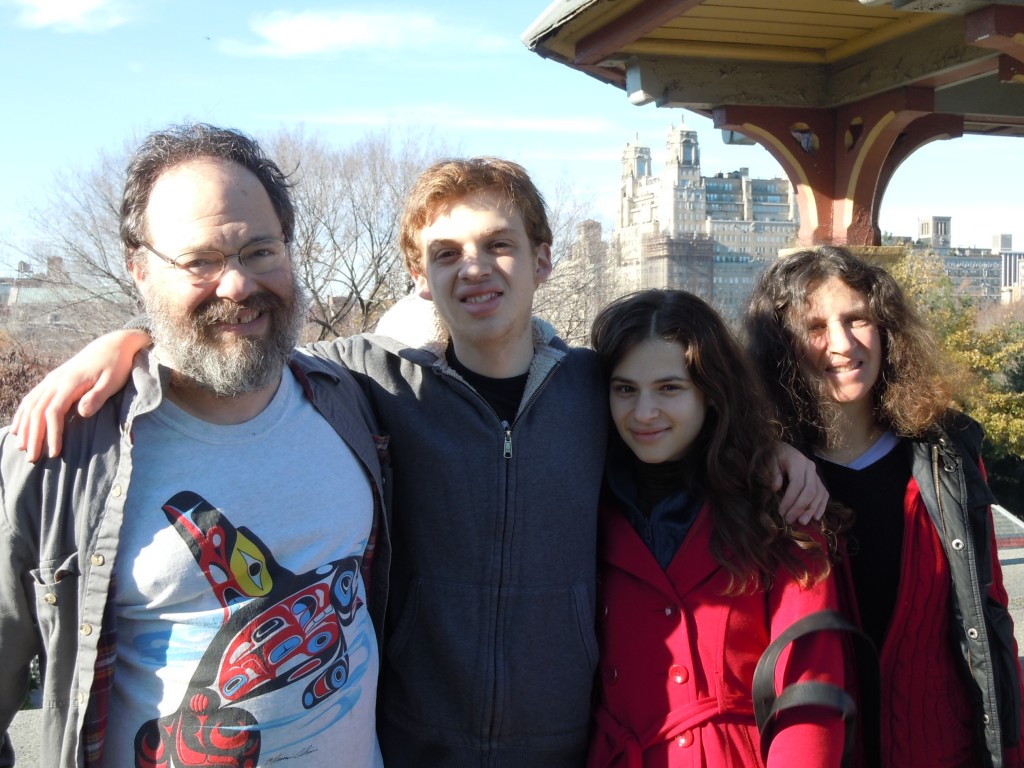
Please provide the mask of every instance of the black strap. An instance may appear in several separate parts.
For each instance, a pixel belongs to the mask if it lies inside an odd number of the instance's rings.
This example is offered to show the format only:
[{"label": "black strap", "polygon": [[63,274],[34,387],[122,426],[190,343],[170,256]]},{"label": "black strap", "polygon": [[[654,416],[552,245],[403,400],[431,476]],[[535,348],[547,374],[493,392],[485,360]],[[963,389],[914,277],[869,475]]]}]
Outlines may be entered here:
[{"label": "black strap", "polygon": [[[755,720],[760,733],[760,749],[762,758],[766,763],[778,715],[788,709],[801,706],[821,706],[836,710],[840,713],[845,724],[845,736],[842,766],[849,766],[856,740],[857,705],[852,696],[844,689],[834,684],[810,681],[789,685],[778,695],[775,689],[775,674],[778,660],[783,650],[796,640],[806,635],[823,630],[847,632],[858,644],[858,649],[867,655],[861,657],[857,666],[861,674],[861,696],[877,694],[879,687],[877,652],[870,638],[841,614],[830,610],[822,610],[799,619],[771,642],[762,655],[755,669],[752,690]],[[864,681],[865,674],[873,676],[872,680]],[[874,663],[864,663],[867,659]]]}]

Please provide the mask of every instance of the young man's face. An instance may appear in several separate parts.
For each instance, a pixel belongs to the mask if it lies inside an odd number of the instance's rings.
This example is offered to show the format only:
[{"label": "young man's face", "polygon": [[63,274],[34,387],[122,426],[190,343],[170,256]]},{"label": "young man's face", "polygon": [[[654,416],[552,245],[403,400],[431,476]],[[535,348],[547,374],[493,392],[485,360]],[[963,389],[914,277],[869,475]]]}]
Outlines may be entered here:
[{"label": "young man's face", "polygon": [[[530,242],[522,216],[493,191],[482,191],[457,200],[442,210],[420,233],[421,271],[413,276],[420,294],[433,301],[452,338],[457,356],[469,369],[494,376],[494,363],[514,357],[524,358],[527,366],[532,355],[531,315],[535,289],[549,276],[551,269],[550,248],[546,243],[535,248]],[[505,370],[501,375],[516,375]]]},{"label": "young man's face", "polygon": [[[186,272],[142,248],[136,257],[132,271],[145,301],[157,346],[168,363],[193,384],[223,395],[254,391],[274,382],[296,341],[299,320],[293,271],[287,257],[269,273],[253,275],[234,258],[228,260],[224,273],[214,281],[196,284]],[[199,159],[168,170],[155,181],[146,210],[148,246],[171,259],[196,251],[215,250],[229,256],[256,242],[284,237],[279,220],[268,195],[255,175],[239,164],[210,159]]]}]

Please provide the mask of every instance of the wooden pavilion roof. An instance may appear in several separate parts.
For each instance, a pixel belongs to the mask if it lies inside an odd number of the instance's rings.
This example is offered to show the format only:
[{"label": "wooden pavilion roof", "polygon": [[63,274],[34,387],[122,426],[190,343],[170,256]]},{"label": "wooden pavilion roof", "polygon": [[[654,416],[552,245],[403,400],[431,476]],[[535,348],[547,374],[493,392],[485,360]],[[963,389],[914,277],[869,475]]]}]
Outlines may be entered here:
[{"label": "wooden pavilion roof", "polygon": [[632,103],[687,108],[709,116],[719,106],[835,108],[905,88],[930,89],[935,93],[934,113],[963,116],[965,133],[1024,136],[1024,0],[1004,0],[998,3],[975,0],[555,0],[523,35],[523,41],[535,52],[623,89]]}]

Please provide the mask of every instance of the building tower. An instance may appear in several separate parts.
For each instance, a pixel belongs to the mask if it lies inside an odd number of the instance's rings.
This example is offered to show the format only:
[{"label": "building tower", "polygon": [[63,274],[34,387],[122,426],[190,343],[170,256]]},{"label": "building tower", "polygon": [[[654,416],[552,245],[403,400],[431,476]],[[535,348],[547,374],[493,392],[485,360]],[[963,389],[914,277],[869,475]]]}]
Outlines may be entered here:
[{"label": "building tower", "polygon": [[665,173],[670,182],[679,185],[700,182],[700,153],[697,132],[688,128],[684,123],[677,128],[671,129],[666,143],[667,155]]},{"label": "building tower", "polygon": [[616,223],[618,228],[631,226],[635,219],[635,211],[633,205],[633,201],[642,194],[642,190],[650,185],[652,168],[650,148],[636,143],[628,143],[622,154],[622,169],[620,191],[620,205]]},{"label": "building tower", "polygon": [[918,220],[918,232],[919,240],[925,241],[927,245],[942,256],[951,246],[951,216],[934,216],[929,219],[923,220]]},{"label": "building tower", "polygon": [[628,143],[623,153],[622,160],[622,177],[624,182],[628,179],[635,179],[651,175],[651,156],[649,148],[635,143]]}]

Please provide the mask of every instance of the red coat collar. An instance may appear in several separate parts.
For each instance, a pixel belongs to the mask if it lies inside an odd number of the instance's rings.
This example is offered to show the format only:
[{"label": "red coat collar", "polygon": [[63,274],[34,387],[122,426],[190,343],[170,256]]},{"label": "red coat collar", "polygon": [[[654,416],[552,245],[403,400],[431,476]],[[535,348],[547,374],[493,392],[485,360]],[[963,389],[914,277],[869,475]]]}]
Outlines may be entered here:
[{"label": "red coat collar", "polygon": [[711,555],[712,514],[709,505],[705,502],[667,570],[663,571],[637,532],[618,508],[607,504],[602,507],[601,518],[602,529],[600,556],[605,563],[630,574],[660,590],[670,597],[681,597],[702,585],[723,567]]}]

